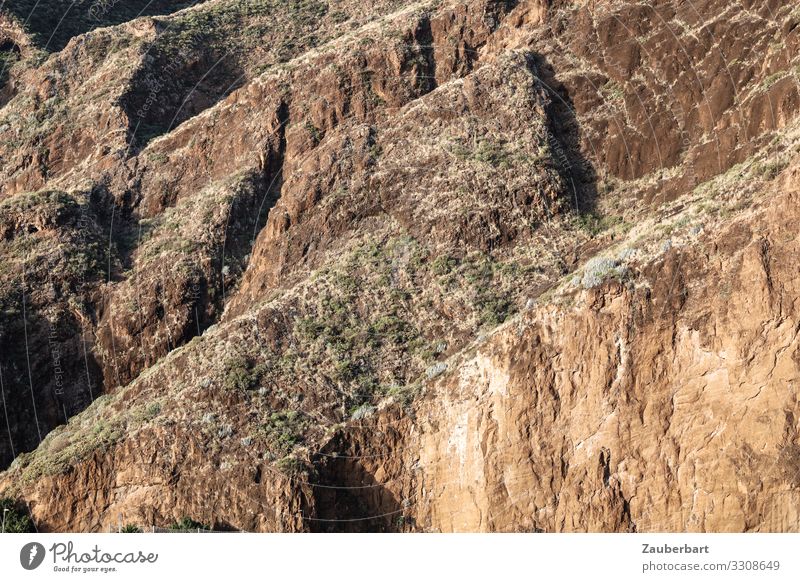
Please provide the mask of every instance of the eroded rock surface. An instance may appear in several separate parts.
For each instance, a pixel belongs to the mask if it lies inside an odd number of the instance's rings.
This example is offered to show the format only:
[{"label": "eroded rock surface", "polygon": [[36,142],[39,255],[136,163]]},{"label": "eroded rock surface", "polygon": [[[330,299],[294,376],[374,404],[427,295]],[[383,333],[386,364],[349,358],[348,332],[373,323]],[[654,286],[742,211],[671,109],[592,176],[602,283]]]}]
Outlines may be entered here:
[{"label": "eroded rock surface", "polygon": [[98,27],[73,17],[51,44],[15,10],[0,9],[0,112],[0,366],[8,439],[0,438],[0,494],[26,504],[40,531],[100,531],[118,522],[163,528],[185,516],[214,528],[268,531],[796,531],[799,483],[797,238],[800,135],[797,50],[800,13],[789,1],[697,2],[426,1],[252,3],[212,0],[191,6],[162,2],[134,21],[120,11]]}]

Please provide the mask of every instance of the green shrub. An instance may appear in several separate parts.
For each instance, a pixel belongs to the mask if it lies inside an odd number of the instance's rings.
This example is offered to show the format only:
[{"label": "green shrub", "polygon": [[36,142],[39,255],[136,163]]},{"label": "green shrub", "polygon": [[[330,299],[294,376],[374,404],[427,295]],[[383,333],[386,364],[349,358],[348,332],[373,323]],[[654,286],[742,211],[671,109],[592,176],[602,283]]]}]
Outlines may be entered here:
[{"label": "green shrub", "polygon": [[[34,527],[32,521],[18,503],[8,498],[4,498],[0,500],[0,514],[4,514],[4,533],[29,533],[34,531]],[[0,519],[3,519],[1,515]]]},{"label": "green shrub", "polygon": [[9,76],[9,71],[14,64],[19,60],[19,56],[15,51],[11,50],[9,51],[0,51],[0,88],[2,88],[5,84]]},{"label": "green shrub", "polygon": [[308,426],[308,420],[298,411],[290,410],[276,412],[271,414],[267,422],[262,426],[262,430],[271,449],[280,455],[285,456],[297,445],[303,441],[304,433]]},{"label": "green shrub", "polygon": [[765,180],[769,181],[773,180],[788,166],[788,162],[782,161],[771,161],[763,163],[759,166],[758,171]]},{"label": "green shrub", "polygon": [[225,374],[224,385],[227,389],[247,391],[256,389],[262,376],[266,371],[263,365],[256,365],[250,358],[243,356],[236,356],[226,361],[225,366]]},{"label": "green shrub", "polygon": [[773,86],[780,80],[788,75],[786,71],[782,71],[771,75],[763,81],[762,86],[764,90],[769,90]]},{"label": "green shrub", "polygon": [[291,456],[286,456],[277,461],[276,466],[280,471],[286,474],[295,474],[301,472],[305,466],[298,458]]},{"label": "green shrub", "polygon": [[442,276],[446,275],[453,271],[457,265],[456,259],[448,256],[449,255],[439,255],[431,264],[432,271],[435,275]]},{"label": "green shrub", "polygon": [[584,268],[583,275],[579,282],[584,289],[589,289],[594,288],[602,284],[606,278],[612,277],[623,281],[630,273],[628,267],[616,259],[604,257],[595,257],[586,262]]},{"label": "green shrub", "polygon": [[479,299],[478,303],[480,308],[479,317],[482,324],[489,326],[495,326],[502,323],[513,313],[514,305],[507,297],[501,296],[488,295]]},{"label": "green shrub", "polygon": [[380,339],[379,344],[385,341],[399,345],[405,345],[416,337],[415,330],[406,321],[394,314],[379,317],[370,327],[369,334]]},{"label": "green shrub", "polygon": [[305,129],[309,134],[311,138],[314,145],[316,145],[320,143],[322,139],[322,134],[320,129],[316,127],[312,122],[306,121],[305,124]]},{"label": "green shrub", "polygon": [[410,406],[421,391],[421,386],[418,382],[413,384],[403,385],[395,385],[388,388],[386,395],[395,398],[404,408]]},{"label": "green shrub", "polygon": [[210,530],[210,527],[200,522],[194,520],[188,517],[183,517],[182,519],[170,525],[169,529],[178,531],[187,530],[198,530],[196,529]]},{"label": "green shrub", "polygon": [[575,217],[574,222],[577,228],[587,233],[590,237],[594,237],[622,222],[621,218],[617,216],[601,216],[593,212],[579,214]]}]

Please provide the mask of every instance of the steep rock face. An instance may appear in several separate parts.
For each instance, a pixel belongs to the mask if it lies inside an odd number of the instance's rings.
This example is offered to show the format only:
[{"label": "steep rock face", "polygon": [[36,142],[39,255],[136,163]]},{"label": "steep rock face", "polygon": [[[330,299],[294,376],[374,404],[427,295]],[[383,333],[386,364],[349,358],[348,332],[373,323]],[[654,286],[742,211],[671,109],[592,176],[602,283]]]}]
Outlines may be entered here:
[{"label": "steep rock face", "polygon": [[[484,0],[433,9],[428,3],[416,4],[382,18],[381,27],[363,27],[357,36],[345,36],[290,62],[285,68],[276,67],[230,95],[210,112],[190,120],[161,140],[153,143],[144,156],[138,156],[133,171],[142,180],[118,185],[121,197],[126,187],[132,188],[144,215],[153,215],[194,191],[209,179],[219,179],[246,168],[278,170],[284,163],[297,164],[330,132],[340,124],[353,122],[372,123],[425,94],[440,84],[467,74],[477,60],[479,49],[508,10],[504,4]],[[155,166],[147,160],[155,155],[167,161]],[[267,180],[281,186],[275,175],[267,175]],[[240,128],[235,132],[229,131],[230,126]]]},{"label": "steep rock face", "polygon": [[96,350],[100,358],[108,387],[124,386],[172,350],[199,335],[217,319],[245,266],[244,259],[250,249],[250,240],[263,224],[269,205],[264,209],[266,188],[260,175],[245,173],[225,182],[209,184],[201,196],[186,199],[153,219],[140,221],[137,225],[125,226],[127,236],[134,241],[135,248],[128,258],[129,268],[123,277],[103,290],[105,298],[96,331]]},{"label": "steep rock face", "polygon": [[510,18],[493,38],[492,48],[536,47],[553,68],[552,87],[563,89],[581,128],[583,148],[589,158],[611,176],[628,180],[650,175],[670,174],[652,186],[649,195],[661,201],[679,194],[747,159],[764,144],[770,132],[784,127],[796,116],[799,96],[796,79],[796,57],[800,36],[797,29],[798,15],[791,3],[763,1],[732,3],[717,0],[683,3],[666,0],[641,4],[602,0],[570,3],[547,19],[541,27],[520,27]]},{"label": "steep rock face", "polygon": [[135,24],[127,24],[122,31],[103,30],[75,39],[62,51],[49,57],[39,68],[29,67],[16,75],[14,93],[0,113],[0,198],[6,198],[18,193],[36,191],[59,178],[68,177],[62,190],[91,187],[90,176],[99,174],[118,163],[128,152],[128,118],[117,100],[124,92],[129,78],[142,58],[140,51],[142,42],[155,31],[140,28]]},{"label": "steep rock face", "polygon": [[20,59],[29,52],[30,39],[23,29],[16,21],[4,14],[0,13],[0,105],[5,104],[14,92],[14,82],[12,70]]},{"label": "steep rock face", "polygon": [[[357,124],[329,136],[319,147],[287,168],[281,196],[254,245],[248,269],[238,293],[229,306],[227,316],[237,316],[272,289],[292,282],[302,269],[318,265],[343,236],[356,231],[370,217],[396,221],[405,232],[436,247],[487,252],[525,238],[539,223],[563,210],[570,203],[561,196],[565,188],[552,162],[551,139],[546,112],[552,98],[536,80],[536,62],[532,55],[521,53],[439,88],[403,109],[397,117],[373,125]],[[448,165],[448,171],[427,182],[431,167]]]},{"label": "steep rock face", "polygon": [[[371,491],[346,514],[391,528],[400,523],[427,531],[798,531],[798,404],[796,387],[800,374],[800,325],[797,309],[796,221],[798,170],[796,165],[781,194],[720,232],[701,236],[691,246],[672,250],[643,268],[635,286],[612,283],[579,293],[569,302],[532,308],[479,345],[442,379],[431,386],[411,417],[386,416],[348,430],[339,453],[357,468],[339,484],[380,483],[382,498],[399,500],[394,509]],[[380,518],[381,511],[393,511],[391,518]]]},{"label": "steep rock face", "polygon": [[8,414],[7,436],[0,443],[0,462],[7,465],[18,453],[35,448],[47,432],[84,408],[102,389],[102,380],[96,360],[91,352],[91,320],[98,298],[96,290],[106,268],[115,262],[114,249],[106,249],[107,240],[103,235],[102,203],[93,196],[73,196],[59,191],[20,195],[0,203],[0,314],[0,380],[5,410]]},{"label": "steep rock face", "polygon": [[[118,526],[120,518],[125,523],[156,524],[163,528],[185,515],[220,530],[271,531],[302,531],[307,528],[303,515],[313,514],[308,487],[278,474],[261,474],[261,468],[233,455],[227,454],[210,464],[206,447],[191,431],[150,429],[142,431],[113,449],[113,454],[96,454],[65,478],[44,477],[35,483],[35,503],[40,509],[36,516],[38,531],[107,531]],[[89,494],[74,495],[78,490]],[[72,500],[65,504],[64,497]]]},{"label": "steep rock face", "polygon": [[[692,3],[447,1],[374,3],[372,10],[349,2],[287,4],[264,1],[243,12],[241,3],[215,0],[187,10],[79,34],[41,64],[32,61],[37,36],[0,20],[0,29],[20,50],[0,110],[0,267],[0,369],[11,430],[0,451],[0,491],[26,502],[41,530],[100,531],[119,522],[163,526],[186,516],[216,527],[263,531],[655,531],[783,531],[796,529],[796,267],[792,267],[797,180],[797,92],[797,11],[788,2]],[[229,60],[218,42],[228,34]]]},{"label": "steep rock face", "polygon": [[[48,431],[91,402],[92,397],[131,381],[146,366],[206,329],[218,316],[244,268],[251,241],[262,225],[275,197],[274,181],[282,155],[284,107],[278,99],[279,122],[261,131],[280,131],[265,146],[276,158],[265,159],[262,147],[244,151],[247,161],[230,156],[229,141],[210,148],[204,138],[191,156],[170,140],[166,148],[141,151],[141,110],[150,107],[130,100],[148,73],[168,74],[151,55],[166,51],[203,52],[202,42],[187,49],[180,44],[183,32],[208,34],[209,19],[224,18],[231,10],[212,11],[210,17],[200,5],[197,11],[182,12],[164,24],[145,18],[76,37],[36,68],[36,36],[28,38],[13,15],[3,14],[4,29],[25,58],[14,70],[14,86],[0,114],[0,195],[12,205],[18,200],[42,214],[29,199],[48,198],[27,194],[48,185],[72,198],[86,200],[75,220],[57,222],[48,230],[8,215],[18,223],[3,230],[7,243],[2,249],[9,308],[3,313],[0,366],[6,373],[3,392],[14,405],[14,429],[1,450],[4,465],[20,452],[34,448]],[[219,136],[249,136],[245,115],[224,120]],[[195,194],[168,212],[166,208],[178,203],[181,190],[168,175],[177,159],[188,161],[180,170],[183,191]],[[68,249],[63,260],[80,259],[68,269],[45,270],[57,263],[51,256]],[[347,5],[355,17],[347,24],[358,29],[370,15],[360,8]],[[229,161],[220,172],[203,171],[201,160]],[[72,246],[46,249],[43,238],[73,240]],[[146,213],[137,193],[143,189],[158,211]],[[150,87],[164,104],[175,87]],[[65,383],[67,396],[52,393],[55,380]],[[62,349],[49,350],[51,327]],[[309,46],[301,43],[281,58],[288,59]],[[63,293],[45,292],[47,276]],[[91,272],[84,274],[78,263],[87,257]],[[198,135],[197,125],[181,135],[193,135],[191,147]],[[253,120],[262,118],[256,106],[247,113]],[[31,327],[27,329],[22,314],[28,308]],[[346,31],[333,27],[329,31],[332,38]],[[376,5],[376,11],[393,7],[391,3]],[[269,3],[261,3],[259,10],[270,12]],[[176,151],[177,155],[168,159],[163,151]],[[267,97],[259,93],[259,108]],[[184,227],[177,228],[184,212]]]},{"label": "steep rock face", "polygon": [[[798,402],[794,387],[798,381],[800,344],[797,310],[796,213],[800,166],[793,165],[770,195],[720,231],[703,234],[648,261],[631,263],[634,272],[626,284],[610,280],[587,291],[568,287],[559,299],[534,306],[448,362],[449,370],[428,384],[410,410],[393,405],[307,439],[319,443],[311,469],[285,474],[251,456],[253,444],[244,437],[255,402],[208,382],[194,387],[191,369],[214,355],[191,348],[179,351],[111,401],[98,403],[80,416],[82,427],[54,432],[41,452],[16,464],[3,485],[20,492],[43,527],[95,530],[114,524],[117,513],[139,523],[157,523],[166,516],[186,514],[215,520],[218,526],[260,530],[595,531],[795,531],[798,521]],[[110,425],[95,453],[76,457],[74,447],[86,446],[85,434],[111,407],[126,415],[123,425]],[[166,402],[159,387],[165,378],[182,388],[174,402],[192,402],[191,411]],[[214,466],[230,472],[223,487],[211,487]],[[69,488],[90,492],[91,503],[61,494]],[[240,331],[218,329],[212,336],[235,337]],[[60,474],[45,466],[54,462],[67,463]]]}]

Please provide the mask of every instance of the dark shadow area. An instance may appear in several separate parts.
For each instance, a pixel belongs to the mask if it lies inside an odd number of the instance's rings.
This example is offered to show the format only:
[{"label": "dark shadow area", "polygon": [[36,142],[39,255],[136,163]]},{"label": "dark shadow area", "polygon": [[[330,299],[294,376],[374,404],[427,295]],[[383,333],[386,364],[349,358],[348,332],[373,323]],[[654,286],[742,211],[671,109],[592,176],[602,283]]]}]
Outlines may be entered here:
[{"label": "dark shadow area", "polygon": [[44,192],[14,198],[0,209],[0,364],[2,392],[0,419],[0,468],[5,468],[16,456],[34,449],[51,430],[84,409],[103,391],[102,372],[93,353],[93,322],[102,299],[98,292],[107,262],[107,243],[104,239],[100,218],[91,199],[83,204],[63,193]]},{"label": "dark shadow area", "polygon": [[572,100],[565,86],[557,79],[555,70],[543,55],[535,55],[532,59],[533,74],[538,78],[552,100],[546,110],[548,126],[550,131],[550,147],[556,168],[564,182],[566,190],[564,196],[571,209],[580,215],[587,216],[594,216],[598,197],[597,174],[593,164],[585,155],[582,148],[582,135],[580,126],[576,116]]},{"label": "dark shadow area", "polygon": [[71,314],[63,312],[54,324],[36,313],[38,308],[26,304],[27,315],[23,317],[20,293],[15,309],[9,309],[7,302],[0,317],[0,369],[3,399],[0,403],[0,469],[5,469],[17,455],[34,450],[49,432],[86,408],[99,393],[103,384],[100,368],[91,352],[91,338],[85,337],[80,322]]},{"label": "dark shadow area", "polygon": [[244,72],[235,56],[209,48],[201,38],[193,39],[185,47],[179,48],[170,44],[168,38],[163,41],[159,40],[149,51],[154,60],[137,72],[132,81],[131,87],[121,102],[130,120],[130,140],[136,150],[141,150],[152,140],[167,133],[185,121],[213,106],[243,84],[246,79]]},{"label": "dark shadow area", "polygon": [[[117,283],[107,297],[96,330],[98,349],[103,353],[125,354],[105,358],[102,365],[108,388],[123,386],[134,380],[141,372],[175,349],[184,345],[218,322],[234,289],[245,272],[255,236],[265,225],[270,211],[280,196],[283,149],[285,145],[281,137],[279,148],[266,157],[266,167],[243,174],[231,187],[235,193],[224,204],[223,211],[209,228],[209,236],[196,240],[182,230],[170,214],[143,221],[132,203],[136,195],[129,192],[122,206],[116,207],[111,248],[118,259],[111,272],[111,280]],[[190,205],[186,223],[202,223],[215,209],[200,202],[203,194],[198,194],[198,205]],[[110,209],[115,203],[113,197],[103,185],[94,189]],[[148,345],[146,350],[138,349],[138,345]],[[170,333],[162,333],[167,325]]]},{"label": "dark shadow area", "polygon": [[[349,446],[343,434],[331,441],[314,460],[317,477],[316,482],[312,485],[316,515],[309,523],[312,532],[342,533],[371,532],[402,532],[405,525],[401,503],[393,494],[375,479],[358,458],[358,449]],[[332,456],[337,452],[343,456]]]},{"label": "dark shadow area", "polygon": [[4,4],[3,10],[12,13],[33,37],[35,43],[41,48],[51,52],[61,51],[72,38],[98,28],[121,24],[141,16],[168,15],[190,6],[201,4],[205,0],[39,0],[13,0]]},{"label": "dark shadow area", "polygon": [[0,42],[0,107],[4,106],[10,99],[13,95],[13,91],[9,84],[11,67],[20,60],[21,54],[20,48],[11,40],[7,39]]}]

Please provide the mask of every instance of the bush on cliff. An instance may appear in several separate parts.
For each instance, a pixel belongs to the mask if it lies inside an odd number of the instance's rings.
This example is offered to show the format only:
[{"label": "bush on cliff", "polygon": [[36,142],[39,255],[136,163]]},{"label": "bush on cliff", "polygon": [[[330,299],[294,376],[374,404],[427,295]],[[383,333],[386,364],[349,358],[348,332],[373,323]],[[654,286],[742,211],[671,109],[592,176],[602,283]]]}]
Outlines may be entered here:
[{"label": "bush on cliff", "polygon": [[3,525],[3,533],[28,533],[34,531],[33,524],[23,508],[21,508],[18,503],[11,499],[3,498],[0,501],[0,512]]}]

